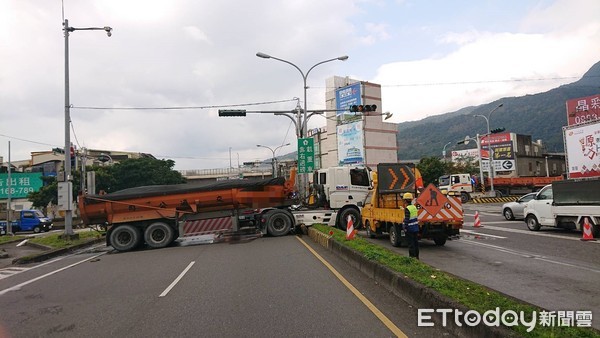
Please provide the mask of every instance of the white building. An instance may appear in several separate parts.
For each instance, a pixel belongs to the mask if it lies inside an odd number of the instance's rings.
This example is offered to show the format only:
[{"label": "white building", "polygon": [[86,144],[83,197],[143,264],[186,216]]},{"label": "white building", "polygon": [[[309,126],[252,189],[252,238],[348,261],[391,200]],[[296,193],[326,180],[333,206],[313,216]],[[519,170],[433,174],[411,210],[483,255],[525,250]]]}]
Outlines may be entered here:
[{"label": "white building", "polygon": [[[396,140],[397,124],[383,121],[384,117],[381,110],[381,86],[377,84],[355,80],[345,77],[335,76],[326,80],[326,110],[333,110],[326,113],[326,127],[310,131],[308,136],[315,139],[315,159],[317,167],[323,168],[341,165],[366,165],[374,169],[378,163],[398,163],[397,153],[398,149]],[[347,108],[352,105],[377,105],[376,111],[366,112],[356,114],[348,112]]]}]

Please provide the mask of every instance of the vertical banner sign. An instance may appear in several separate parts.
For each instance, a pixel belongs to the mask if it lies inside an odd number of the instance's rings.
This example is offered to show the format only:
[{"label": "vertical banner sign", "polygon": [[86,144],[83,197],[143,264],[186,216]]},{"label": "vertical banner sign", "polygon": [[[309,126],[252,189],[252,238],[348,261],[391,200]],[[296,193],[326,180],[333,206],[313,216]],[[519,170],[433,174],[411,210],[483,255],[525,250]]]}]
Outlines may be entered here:
[{"label": "vertical banner sign", "polygon": [[298,166],[298,173],[302,174],[305,173],[311,173],[315,169],[314,154],[314,138],[298,138],[298,161],[297,159]]},{"label": "vertical banner sign", "polygon": [[567,156],[567,170],[568,178],[587,178],[600,177],[600,121],[592,124],[579,125],[563,127],[565,149]]},{"label": "vertical banner sign", "polygon": [[339,166],[349,165],[364,164],[365,161],[364,156],[364,144],[363,121],[358,121],[337,126],[338,158]]},{"label": "vertical banner sign", "polygon": [[595,121],[600,119],[600,94],[591,96],[585,97],[569,100],[566,103],[568,126],[576,125],[584,123],[589,122]]},{"label": "vertical banner sign", "polygon": [[[43,184],[41,177],[43,173],[17,173],[13,172],[11,175],[10,187],[11,191],[11,198],[26,198],[29,193],[39,191]],[[7,199],[8,197],[9,189],[8,174],[0,174],[0,199]]]},{"label": "vertical banner sign", "polygon": [[361,95],[361,84],[362,83],[358,82],[336,90],[336,117],[338,124],[356,119],[357,117],[353,114],[347,114],[349,110],[352,105],[358,105],[362,104]]}]

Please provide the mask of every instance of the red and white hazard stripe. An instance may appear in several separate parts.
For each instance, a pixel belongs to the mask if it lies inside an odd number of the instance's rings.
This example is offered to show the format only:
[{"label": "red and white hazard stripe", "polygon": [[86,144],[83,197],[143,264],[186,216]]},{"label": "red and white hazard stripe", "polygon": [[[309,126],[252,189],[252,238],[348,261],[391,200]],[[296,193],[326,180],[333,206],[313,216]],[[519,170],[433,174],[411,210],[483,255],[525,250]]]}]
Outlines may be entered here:
[{"label": "red and white hazard stripe", "polygon": [[222,232],[231,230],[233,227],[233,221],[231,217],[222,217],[224,218],[219,218],[200,220],[186,221],[183,226],[183,236],[192,236]]},{"label": "red and white hazard stripe", "polygon": [[458,197],[452,197],[448,196],[448,205],[441,208],[437,214],[433,215],[428,212],[425,208],[420,208],[418,217],[419,221],[446,221],[463,219],[463,211],[462,206]]}]

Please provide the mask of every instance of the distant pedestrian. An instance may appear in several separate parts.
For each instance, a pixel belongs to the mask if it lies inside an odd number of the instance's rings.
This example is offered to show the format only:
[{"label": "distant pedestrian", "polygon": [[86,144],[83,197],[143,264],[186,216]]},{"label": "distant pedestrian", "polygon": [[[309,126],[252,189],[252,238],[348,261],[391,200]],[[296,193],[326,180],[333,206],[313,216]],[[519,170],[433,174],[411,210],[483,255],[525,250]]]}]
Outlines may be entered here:
[{"label": "distant pedestrian", "polygon": [[408,241],[409,256],[414,258],[419,259],[419,253],[418,240],[419,232],[418,215],[418,211],[416,206],[412,204],[413,199],[413,195],[410,193],[406,193],[402,196],[406,206],[405,209],[405,215],[403,227]]}]

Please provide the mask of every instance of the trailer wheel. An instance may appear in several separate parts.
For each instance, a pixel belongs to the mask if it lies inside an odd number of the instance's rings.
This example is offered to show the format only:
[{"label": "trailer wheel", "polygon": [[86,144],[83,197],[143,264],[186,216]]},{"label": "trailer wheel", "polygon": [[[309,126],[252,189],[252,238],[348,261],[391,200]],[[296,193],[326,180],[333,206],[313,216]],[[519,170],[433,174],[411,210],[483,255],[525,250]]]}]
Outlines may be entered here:
[{"label": "trailer wheel", "polygon": [[461,203],[467,203],[470,199],[470,198],[469,194],[465,192],[461,192]]},{"label": "trailer wheel", "polygon": [[292,221],[288,214],[284,210],[275,209],[269,211],[265,214],[267,231],[272,236],[276,237],[286,235],[291,229],[292,225]]},{"label": "trailer wheel", "polygon": [[528,215],[526,219],[526,224],[530,231],[536,231],[540,230],[540,226],[541,227],[537,219],[534,215]]},{"label": "trailer wheel", "polygon": [[348,217],[351,217],[353,222],[353,227],[357,230],[361,228],[362,226],[361,216],[359,211],[353,208],[347,208],[342,211],[339,216],[338,221],[338,228],[342,230],[347,230],[347,225]]},{"label": "trailer wheel", "polygon": [[128,251],[133,249],[138,246],[141,242],[142,237],[141,232],[138,228],[128,224],[124,224],[117,227],[111,232],[110,237],[110,242],[114,249],[118,251]]},{"label": "trailer wheel", "polygon": [[400,235],[400,227],[396,224],[392,224],[389,231],[389,236],[391,245],[395,247],[399,247],[401,242]]},{"label": "trailer wheel", "polygon": [[144,239],[147,245],[152,248],[162,248],[167,246],[173,242],[174,236],[174,230],[167,224],[163,222],[156,222],[148,226],[144,232]]},{"label": "trailer wheel", "polygon": [[447,236],[443,235],[445,236],[437,236],[433,238],[433,240],[436,246],[444,246],[447,240]]},{"label": "trailer wheel", "polygon": [[376,234],[372,232],[370,225],[370,222],[367,220],[365,223],[366,233],[368,238],[376,238]]}]

